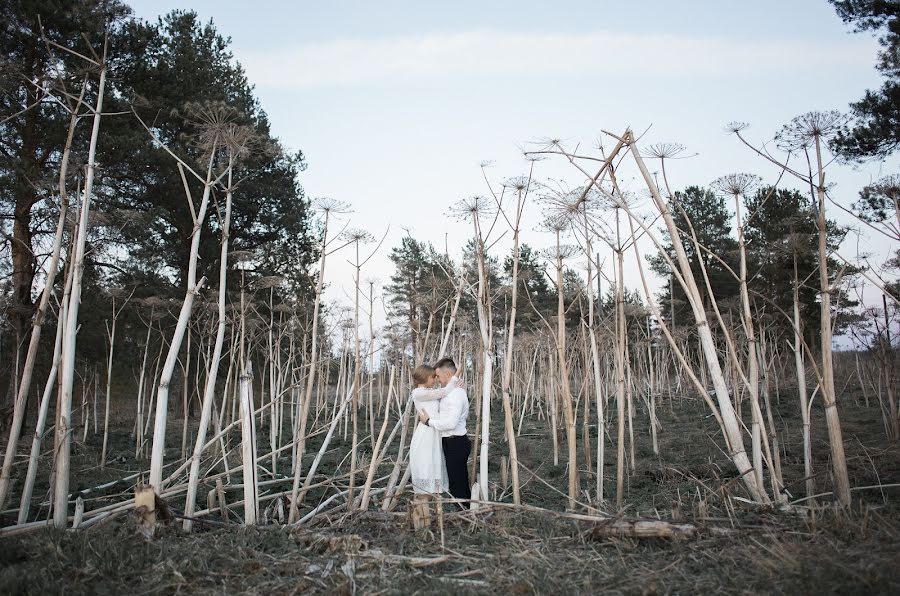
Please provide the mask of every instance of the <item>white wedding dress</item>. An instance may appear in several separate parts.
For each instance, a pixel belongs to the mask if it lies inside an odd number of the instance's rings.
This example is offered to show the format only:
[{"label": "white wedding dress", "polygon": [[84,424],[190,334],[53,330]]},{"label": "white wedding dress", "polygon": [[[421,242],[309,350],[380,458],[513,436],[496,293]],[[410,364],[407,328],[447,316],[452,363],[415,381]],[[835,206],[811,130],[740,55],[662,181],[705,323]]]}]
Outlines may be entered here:
[{"label": "white wedding dress", "polygon": [[[436,494],[448,491],[448,479],[443,451],[440,431],[418,422],[410,443],[410,476],[415,494]],[[411,395],[417,412],[424,409],[431,418],[438,417],[440,409],[440,400],[458,386],[459,382],[455,377],[446,387],[437,389],[417,388],[413,390]]]}]

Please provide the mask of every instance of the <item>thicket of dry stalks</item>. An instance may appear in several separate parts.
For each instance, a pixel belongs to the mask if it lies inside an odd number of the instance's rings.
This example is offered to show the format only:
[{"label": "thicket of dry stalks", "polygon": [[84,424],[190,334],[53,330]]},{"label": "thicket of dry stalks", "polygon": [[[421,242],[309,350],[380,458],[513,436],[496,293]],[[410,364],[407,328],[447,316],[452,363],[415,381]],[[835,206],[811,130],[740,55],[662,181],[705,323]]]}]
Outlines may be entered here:
[{"label": "thicket of dry stalks", "polygon": [[[597,156],[584,156],[556,141],[530,154],[565,160],[581,183],[572,191],[535,190],[533,174],[504,184],[501,191],[461,201],[453,212],[472,226],[474,262],[443,270],[446,285],[412,301],[430,305],[427,327],[379,338],[374,329],[375,287],[362,281],[371,235],[355,229],[335,233],[350,208],[328,199],[316,204],[322,221],[318,278],[312,313],[273,305],[273,290],[281,280],[264,278],[248,289],[242,278],[238,305],[225,294],[230,265],[253,257],[229,252],[230,213],[242,190],[233,168],[254,145],[221,105],[198,110],[205,160],[199,173],[182,157],[172,154],[173,164],[185,179],[186,203],[194,222],[186,291],[175,325],[166,330],[158,323],[156,303],[144,303],[146,331],[136,397],[117,397],[116,409],[131,418],[134,457],[150,456],[149,467],[106,484],[72,490],[73,415],[79,300],[92,194],[93,164],[106,73],[104,57],[95,62],[97,97],[84,186],[72,204],[79,221],[67,247],[58,231],[50,271],[63,259],[66,273],[50,374],[41,400],[24,481],[17,491],[11,487],[38,342],[53,286],[49,278],[35,319],[0,480],[0,507],[17,496],[18,506],[4,511],[18,519],[0,534],[18,535],[53,524],[56,528],[101,526],[135,507],[132,489],[147,482],[163,504],[185,503],[173,512],[186,532],[200,524],[288,525],[293,528],[368,521],[390,528],[402,524],[401,496],[411,493],[405,465],[414,417],[408,397],[414,365],[449,354],[458,359],[472,399],[477,450],[472,461],[480,512],[448,515],[448,523],[482,533],[491,514],[513,524],[548,524],[599,573],[605,563],[583,544],[601,536],[613,538],[727,536],[702,524],[734,527],[748,524],[734,509],[793,511],[823,499],[850,508],[853,490],[880,490],[885,499],[896,483],[851,484],[841,424],[838,384],[855,374],[862,388],[877,394],[887,436],[896,444],[898,423],[890,340],[879,353],[880,364],[863,375],[861,369],[836,371],[832,349],[830,296],[842,280],[828,271],[824,145],[831,125],[822,118],[800,118],[780,135],[789,151],[810,151],[810,172],[802,173],[754,148],[777,167],[810,186],[817,208],[821,343],[813,347],[804,342],[797,304],[781,326],[756,316],[758,299],[749,292],[741,199],[757,181],[739,175],[721,179],[715,187],[733,198],[737,211],[740,301],[736,308],[716,303],[702,259],[698,275],[684,247],[704,252],[694,227],[679,228],[665,170],[670,153],[658,147],[645,153],[632,132],[606,133],[615,146]],[[667,469],[690,479],[698,498],[689,500],[701,524],[651,518],[644,501],[639,519],[622,517],[642,459],[664,478]],[[543,208],[554,245],[546,253],[556,290],[555,314],[541,313],[518,283],[523,212]],[[711,477],[698,476],[696,465],[671,468],[655,464],[671,458],[659,436],[668,431],[659,411],[668,408],[670,418],[696,395],[705,407],[683,410],[698,437],[722,452]],[[414,556],[340,545],[342,572],[350,582],[360,581],[368,560],[417,568],[438,565],[455,574],[477,549],[458,535],[465,553]],[[663,314],[642,264],[644,246],[661,252],[686,297],[693,322],[684,330]],[[355,273],[352,315],[328,317],[321,311],[327,258],[339,250],[351,251]],[[203,346],[196,372],[200,408],[199,421],[172,420],[169,398],[184,345]],[[492,286],[489,263],[503,222],[513,234],[511,292]],[[220,242],[221,264],[214,302],[203,303],[205,280],[196,276],[200,242]],[[811,408],[817,394],[824,407],[830,469],[827,475],[813,466]],[[549,555],[546,541],[517,529],[505,535],[543,563],[570,565]],[[645,307],[626,302],[624,267],[627,254],[633,252]],[[218,211],[220,239],[200,237],[213,195],[225,198]],[[796,401],[800,425],[781,427],[772,395],[780,402]],[[581,293],[566,293],[568,263],[579,259],[585,271]],[[596,313],[601,294],[593,288],[602,277],[615,289],[613,312]],[[784,463],[793,432],[802,436],[802,469]],[[551,448],[536,459],[518,448],[534,435]],[[276,540],[328,542],[336,536],[288,532]],[[763,549],[791,565],[792,547],[779,541]],[[66,226],[65,157],[60,178],[60,231]],[[618,173],[631,167],[642,187],[621,189]],[[145,523],[152,529],[161,510],[151,503],[140,506]],[[93,432],[102,435],[101,467],[106,463],[110,429],[107,421]],[[520,313],[528,311],[540,319],[534,328],[519,330]],[[33,496],[43,459],[49,492]],[[595,256],[601,245],[610,249],[613,265],[603,269]],[[607,475],[606,446],[615,449],[615,476]],[[680,494],[663,509],[671,519],[684,503]],[[482,572],[513,581],[499,566],[484,566]],[[651,157],[661,164],[662,187],[646,162]],[[49,426],[55,430],[51,454],[41,444]],[[109,360],[112,371],[116,311],[113,305]],[[54,424],[48,425],[50,397],[58,391]],[[187,178],[202,184],[201,197],[192,196]],[[645,434],[652,437],[650,453],[636,446]],[[85,104],[73,103],[71,128]],[[563,491],[554,483],[556,473],[567,476]],[[89,408],[82,409],[85,438],[88,432]],[[660,225],[675,251],[669,257]],[[529,504],[541,491],[551,496]],[[366,300],[369,332],[363,331]],[[108,421],[110,382],[106,383]]]}]

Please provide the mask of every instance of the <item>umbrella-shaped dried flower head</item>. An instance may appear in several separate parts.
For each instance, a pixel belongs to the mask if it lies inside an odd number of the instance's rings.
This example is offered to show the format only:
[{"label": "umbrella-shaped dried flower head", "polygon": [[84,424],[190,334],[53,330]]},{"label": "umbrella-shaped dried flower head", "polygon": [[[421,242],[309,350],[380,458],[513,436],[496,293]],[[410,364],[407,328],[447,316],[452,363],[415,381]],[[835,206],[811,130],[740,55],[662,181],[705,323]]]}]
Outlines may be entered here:
[{"label": "umbrella-shaped dried flower head", "polygon": [[796,255],[804,255],[813,253],[817,248],[815,241],[817,235],[812,233],[790,232],[779,240],[773,247],[774,252],[789,256]]},{"label": "umbrella-shaped dried flower head", "polygon": [[120,298],[126,295],[127,291],[124,287],[118,286],[112,286],[103,288],[103,293],[109,297],[114,298]]},{"label": "umbrella-shaped dried flower head", "polygon": [[265,289],[269,289],[281,286],[285,283],[285,278],[278,276],[265,276],[258,279],[255,283],[257,287]]},{"label": "umbrella-shaped dried flower head", "polygon": [[592,211],[601,205],[601,196],[593,186],[588,186],[565,190],[554,190],[550,189],[539,196],[539,200],[546,208],[546,216],[551,217],[562,217],[570,220],[581,217],[584,213]]},{"label": "umbrella-shaped dried flower head", "polygon": [[460,200],[450,208],[450,215],[460,220],[469,221],[491,215],[495,212],[495,206],[493,202],[482,196],[478,195],[473,196]]},{"label": "umbrella-shaped dried flower head", "polygon": [[562,244],[558,246],[554,246],[541,250],[539,253],[547,259],[552,261],[561,260],[566,260],[580,253],[578,246],[567,244]]},{"label": "umbrella-shaped dried flower head", "polygon": [[516,192],[527,192],[532,184],[532,179],[528,176],[516,176],[504,180],[503,185],[505,187]]},{"label": "umbrella-shaped dried flower head", "polygon": [[374,242],[375,238],[367,231],[360,228],[351,228],[343,231],[342,238],[348,243],[366,244]]},{"label": "umbrella-shaped dried flower head", "polygon": [[185,105],[186,120],[194,126],[197,132],[192,141],[203,153],[207,155],[216,148],[224,145],[228,130],[238,119],[239,113],[236,109],[221,101],[212,101],[208,102],[191,102]]},{"label": "umbrella-shaped dried flower head", "polygon": [[249,267],[257,257],[252,251],[242,250],[236,250],[229,253],[229,257],[234,264],[239,268],[242,269]]},{"label": "umbrella-shaped dried flower head", "polygon": [[643,149],[642,152],[645,157],[664,159],[669,159],[674,158],[685,151],[685,146],[679,143],[665,142],[651,145]]},{"label": "umbrella-shaped dried flower head", "polygon": [[826,141],[835,135],[847,121],[847,117],[836,110],[822,112],[810,112],[796,117],[789,123],[783,126],[776,136],[776,140],[778,147],[786,151],[791,151],[808,148],[817,139]]},{"label": "umbrella-shaped dried flower head", "polygon": [[744,196],[753,191],[761,185],[762,179],[758,176],[746,173],[733,173],[717,178],[709,185],[714,191],[720,194],[734,196]]},{"label": "umbrella-shaped dried flower head", "polygon": [[326,214],[344,214],[352,212],[350,204],[345,202],[328,197],[319,197],[313,199],[312,204],[315,209]]},{"label": "umbrella-shaped dried flower head", "polygon": [[568,215],[564,214],[550,212],[546,214],[545,218],[538,226],[540,230],[550,232],[556,234],[563,233],[570,229],[573,220]]},{"label": "umbrella-shaped dried flower head", "polygon": [[733,134],[737,134],[748,128],[749,128],[749,124],[744,122],[738,121],[733,121],[727,124],[726,124],[724,128],[727,133]]},{"label": "umbrella-shaped dried flower head", "polygon": [[229,253],[229,256],[233,261],[238,262],[250,261],[255,259],[256,255],[252,251],[244,250],[234,250]]},{"label": "umbrella-shaped dried flower head", "polygon": [[220,143],[227,149],[231,160],[241,161],[254,150],[260,153],[275,154],[281,149],[276,143],[265,143],[263,137],[251,126],[229,122],[222,127]]}]

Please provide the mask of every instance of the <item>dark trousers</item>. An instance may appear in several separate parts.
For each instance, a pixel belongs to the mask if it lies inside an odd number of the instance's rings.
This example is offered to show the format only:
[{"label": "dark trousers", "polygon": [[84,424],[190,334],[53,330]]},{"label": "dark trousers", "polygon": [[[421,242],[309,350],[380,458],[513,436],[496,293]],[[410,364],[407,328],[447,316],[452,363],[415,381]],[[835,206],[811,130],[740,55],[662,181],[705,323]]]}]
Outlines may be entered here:
[{"label": "dark trousers", "polygon": [[448,476],[449,491],[454,498],[467,500],[471,498],[471,488],[468,475],[468,461],[471,451],[471,441],[467,435],[444,437],[442,441]]}]

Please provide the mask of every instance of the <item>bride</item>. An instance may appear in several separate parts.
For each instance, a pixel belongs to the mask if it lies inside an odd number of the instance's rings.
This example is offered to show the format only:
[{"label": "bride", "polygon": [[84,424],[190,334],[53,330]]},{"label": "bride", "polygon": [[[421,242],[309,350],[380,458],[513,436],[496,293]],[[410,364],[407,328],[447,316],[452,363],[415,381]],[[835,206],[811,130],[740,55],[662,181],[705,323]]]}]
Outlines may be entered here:
[{"label": "bride", "polygon": [[[429,525],[431,510],[429,502],[433,496],[448,490],[448,480],[440,431],[418,422],[410,443],[410,476],[415,495],[414,518],[416,527]],[[458,377],[453,377],[445,388],[433,388],[436,382],[435,368],[422,364],[413,371],[413,379],[416,386],[411,395],[417,411],[425,410],[431,418],[438,417],[440,409],[440,400],[462,384]]]}]

